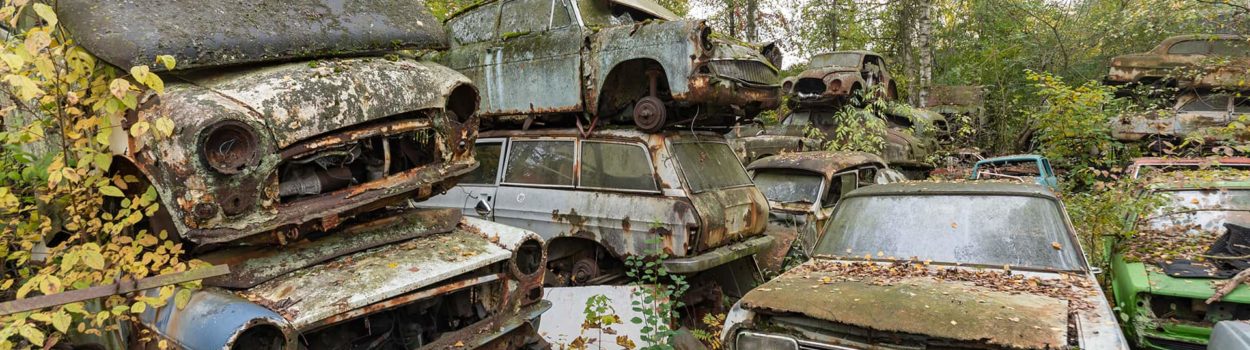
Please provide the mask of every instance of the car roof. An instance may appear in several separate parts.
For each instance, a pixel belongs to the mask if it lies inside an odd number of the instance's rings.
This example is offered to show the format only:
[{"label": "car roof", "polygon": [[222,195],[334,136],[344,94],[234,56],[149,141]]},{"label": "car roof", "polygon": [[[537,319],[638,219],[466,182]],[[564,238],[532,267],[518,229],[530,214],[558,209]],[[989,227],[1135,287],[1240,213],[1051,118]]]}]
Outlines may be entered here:
[{"label": "car roof", "polygon": [[747,170],[772,169],[799,169],[819,173],[827,177],[846,168],[867,164],[874,164],[885,167],[887,163],[880,157],[871,153],[859,152],[809,151],[811,152],[802,152],[786,153],[762,158],[749,164]]},{"label": "car roof", "polygon": [[686,130],[667,130],[655,133],[647,133],[631,127],[620,126],[618,127],[602,127],[595,129],[588,137],[583,137],[583,133],[578,128],[536,128],[525,130],[516,129],[486,130],[479,132],[478,138],[517,137],[575,137],[581,139],[623,138],[647,140],[653,137],[691,139],[702,138],[708,138],[708,141],[716,141],[721,142],[725,140],[724,135],[710,131],[698,130],[694,131]]},{"label": "car roof", "polygon": [[850,53],[864,55],[872,55],[879,56],[881,55],[873,51],[863,50],[840,50],[836,51],[821,53],[814,56]]},{"label": "car roof", "polygon": [[[681,17],[662,5],[652,0],[607,0],[610,2],[652,15],[661,19],[670,21],[681,19]],[[460,10],[448,16],[444,21],[448,21],[461,15],[488,4],[496,3],[500,0],[488,0],[481,1]]]},{"label": "car roof", "polygon": [[1250,157],[1224,157],[1202,158],[1180,158],[1158,157],[1142,157],[1134,159],[1132,166],[1153,165],[1201,165],[1205,164],[1218,165],[1250,165]]},{"label": "car roof", "polygon": [[914,181],[884,184],[862,187],[848,193],[846,197],[894,195],[992,195],[1025,196],[1039,197],[1058,200],[1055,194],[1044,186],[1030,183],[993,181],[980,180],[976,181]]},{"label": "car roof", "polygon": [[1016,155],[1011,155],[988,158],[982,160],[977,162],[979,164],[988,163],[992,163],[1008,161],[1039,161],[1045,159],[1041,155],[1031,154],[1018,154]]},{"label": "car roof", "polygon": [[1180,41],[1193,40],[1241,40],[1243,37],[1233,34],[1187,34],[1183,35],[1179,35],[1168,37],[1161,41],[1152,51],[1158,51],[1162,50],[1164,51],[1172,45]]}]

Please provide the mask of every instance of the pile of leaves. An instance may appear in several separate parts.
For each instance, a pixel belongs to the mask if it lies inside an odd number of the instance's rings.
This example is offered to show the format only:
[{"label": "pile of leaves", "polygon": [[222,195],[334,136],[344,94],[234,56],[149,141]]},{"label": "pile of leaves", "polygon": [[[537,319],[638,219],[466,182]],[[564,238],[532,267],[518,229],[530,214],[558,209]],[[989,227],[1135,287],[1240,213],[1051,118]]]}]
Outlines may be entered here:
[{"label": "pile of leaves", "polygon": [[1076,275],[1064,275],[1060,278],[1048,278],[1028,277],[1012,273],[1009,266],[1004,266],[1002,270],[994,269],[976,269],[957,267],[934,267],[927,262],[905,261],[896,261],[889,264],[877,263],[868,261],[858,262],[832,261],[816,259],[796,269],[805,278],[811,278],[811,273],[818,273],[825,276],[820,278],[820,283],[827,284],[850,281],[879,285],[893,285],[906,279],[921,278],[929,278],[939,281],[966,282],[981,288],[1013,294],[1029,294],[1045,296],[1067,301],[1072,308],[1078,310],[1087,310],[1094,306],[1086,299],[1097,287],[1084,278]]},{"label": "pile of leaves", "polygon": [[1219,237],[1218,233],[1201,230],[1197,230],[1199,226],[1195,224],[1189,225],[1175,225],[1160,229],[1145,229],[1136,233],[1132,239],[1123,241],[1120,248],[1125,260],[1129,262],[1141,262],[1149,264],[1169,263],[1181,259],[1200,261],[1204,260],[1201,256]]}]

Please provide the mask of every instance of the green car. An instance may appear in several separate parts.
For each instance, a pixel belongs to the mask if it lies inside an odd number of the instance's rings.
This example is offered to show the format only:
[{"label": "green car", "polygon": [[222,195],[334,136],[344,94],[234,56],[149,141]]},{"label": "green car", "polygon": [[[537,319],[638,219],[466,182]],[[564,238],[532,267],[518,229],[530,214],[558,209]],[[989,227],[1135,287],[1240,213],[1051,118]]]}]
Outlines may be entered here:
[{"label": "green car", "polygon": [[[1105,254],[1111,258],[1109,279],[1117,313],[1126,336],[1141,349],[1205,349],[1214,324],[1220,321],[1250,319],[1250,288],[1241,285],[1212,303],[1205,302],[1239,270],[1250,264],[1243,254],[1225,254],[1219,251],[1232,245],[1244,250],[1250,247],[1229,243],[1228,239],[1236,240],[1250,223],[1250,172],[1237,170],[1198,170],[1155,174],[1141,177],[1151,189],[1142,195],[1156,196],[1161,202],[1157,209],[1129,216],[1133,221],[1133,234],[1106,238]],[[1224,236],[1230,230],[1238,233]],[[1213,260],[1211,256],[1227,257]],[[1227,258],[1236,255],[1239,259]]]}]

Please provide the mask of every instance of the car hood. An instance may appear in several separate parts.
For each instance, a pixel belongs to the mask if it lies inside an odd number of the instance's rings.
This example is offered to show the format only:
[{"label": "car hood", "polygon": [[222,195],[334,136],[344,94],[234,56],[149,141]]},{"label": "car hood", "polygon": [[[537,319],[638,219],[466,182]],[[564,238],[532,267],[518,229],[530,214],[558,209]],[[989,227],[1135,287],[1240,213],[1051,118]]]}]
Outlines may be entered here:
[{"label": "car hood", "polygon": [[[1160,267],[1148,266],[1142,263],[1132,263],[1127,265],[1129,273],[1139,276],[1144,276],[1145,284],[1144,289],[1152,294],[1205,300],[1214,295],[1216,286],[1225,283],[1228,279],[1188,278],[1171,277],[1162,272]],[[1220,299],[1219,301],[1246,304],[1250,304],[1250,287],[1242,285]]]},{"label": "car hood", "polygon": [[858,74],[858,73],[855,67],[850,67],[830,66],[827,67],[805,70],[798,75],[798,79],[807,78],[813,78],[822,79],[826,76],[832,74]]},{"label": "car hood", "polygon": [[988,343],[1016,348],[1038,349],[1062,347],[1068,345],[1068,303],[1056,298],[1032,294],[999,292],[967,282],[941,281],[928,277],[909,277],[882,286],[866,281],[837,281],[835,274],[816,271],[792,271],[748,293],[740,302],[743,308],[759,312],[800,314],[812,318],[873,330],[924,335],[950,340]]},{"label": "car hood", "polygon": [[447,47],[446,32],[421,1],[395,0],[295,0],[276,2],[255,2],[245,6],[233,0],[164,1],[142,0],[126,1],[66,0],[56,2],[62,21],[77,43],[105,61],[119,67],[150,65],[154,71],[165,70],[163,65],[153,64],[157,55],[173,55],[177,60],[176,70],[316,57],[351,56],[403,49],[438,49]]}]

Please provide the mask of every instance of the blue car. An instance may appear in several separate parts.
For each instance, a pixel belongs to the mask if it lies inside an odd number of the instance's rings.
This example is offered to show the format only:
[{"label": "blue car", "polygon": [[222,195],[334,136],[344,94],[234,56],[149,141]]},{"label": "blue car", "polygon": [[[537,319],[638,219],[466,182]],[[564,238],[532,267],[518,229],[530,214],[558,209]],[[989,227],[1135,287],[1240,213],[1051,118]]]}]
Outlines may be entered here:
[{"label": "blue car", "polygon": [[1039,155],[1027,154],[1025,155],[1014,155],[991,158],[978,161],[973,168],[971,179],[975,180],[984,179],[1003,178],[1027,181],[1031,178],[1038,184],[1053,190],[1058,190],[1058,181],[1048,159]]}]

